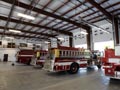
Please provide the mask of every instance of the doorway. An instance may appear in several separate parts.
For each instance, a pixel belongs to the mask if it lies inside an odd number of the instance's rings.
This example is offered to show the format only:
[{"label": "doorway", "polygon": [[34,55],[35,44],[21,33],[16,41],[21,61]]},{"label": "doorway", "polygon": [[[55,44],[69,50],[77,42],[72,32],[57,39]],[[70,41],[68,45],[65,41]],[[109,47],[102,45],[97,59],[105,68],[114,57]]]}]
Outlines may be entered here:
[{"label": "doorway", "polygon": [[8,60],[8,54],[4,54],[3,61],[3,62],[7,62]]}]

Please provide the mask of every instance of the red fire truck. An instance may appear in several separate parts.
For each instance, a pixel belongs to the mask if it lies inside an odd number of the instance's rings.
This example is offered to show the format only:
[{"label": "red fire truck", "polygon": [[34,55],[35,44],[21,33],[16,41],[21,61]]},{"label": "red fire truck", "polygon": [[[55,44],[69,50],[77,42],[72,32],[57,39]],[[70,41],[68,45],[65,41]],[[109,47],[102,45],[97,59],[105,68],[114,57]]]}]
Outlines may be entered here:
[{"label": "red fire truck", "polygon": [[55,71],[67,71],[72,74],[77,73],[79,68],[87,67],[92,65],[93,64],[93,60],[91,58],[91,54],[90,50],[85,49],[81,48],[66,47],[62,46],[58,46],[58,48],[52,48],[48,50],[48,54],[49,54],[46,60],[45,61],[44,67],[43,69],[45,70],[54,72]]},{"label": "red fire truck", "polygon": [[110,77],[111,78],[120,79],[120,46],[115,46],[115,50],[113,49],[107,49],[105,50],[105,54],[103,58],[102,59],[104,71],[105,75]]},{"label": "red fire truck", "polygon": [[29,65],[30,65],[31,59],[34,55],[34,50],[30,49],[22,49],[17,53],[16,58],[17,56],[17,62],[19,63],[23,63]]},{"label": "red fire truck", "polygon": [[[47,53],[48,52],[44,50],[40,50],[26,49],[21,49],[17,54],[17,62],[22,63],[29,65],[32,63],[30,62],[34,59],[35,61],[36,59],[35,64],[43,66],[44,61],[45,57],[45,56]],[[38,56],[38,54],[39,54],[39,55]]]}]

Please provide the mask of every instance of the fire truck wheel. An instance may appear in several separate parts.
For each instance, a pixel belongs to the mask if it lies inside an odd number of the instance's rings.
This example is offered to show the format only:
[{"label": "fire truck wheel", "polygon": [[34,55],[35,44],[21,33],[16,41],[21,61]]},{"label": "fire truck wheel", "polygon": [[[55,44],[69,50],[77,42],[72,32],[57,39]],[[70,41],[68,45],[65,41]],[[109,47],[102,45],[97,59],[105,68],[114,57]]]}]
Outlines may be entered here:
[{"label": "fire truck wheel", "polygon": [[41,64],[40,67],[43,68],[43,64]]},{"label": "fire truck wheel", "polygon": [[31,59],[29,59],[27,63],[27,65],[30,65],[31,61]]},{"label": "fire truck wheel", "polygon": [[97,65],[98,69],[101,69],[101,65]]},{"label": "fire truck wheel", "polygon": [[67,71],[71,74],[74,74],[78,72],[79,68],[79,65],[76,63],[72,63],[70,67],[70,70]]}]

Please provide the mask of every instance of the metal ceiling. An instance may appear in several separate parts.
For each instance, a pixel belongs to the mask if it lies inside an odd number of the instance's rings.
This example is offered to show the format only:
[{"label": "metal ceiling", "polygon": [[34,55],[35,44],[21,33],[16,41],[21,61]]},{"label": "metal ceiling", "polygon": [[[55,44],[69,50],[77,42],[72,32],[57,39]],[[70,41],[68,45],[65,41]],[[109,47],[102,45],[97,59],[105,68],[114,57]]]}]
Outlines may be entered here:
[{"label": "metal ceiling", "polygon": [[[84,20],[89,22],[92,23],[96,23],[103,20],[107,20],[111,21],[113,16],[115,16],[120,15],[120,0],[1,0],[0,3],[0,34],[3,35],[13,36],[17,37],[32,38],[36,38],[36,40],[41,39],[45,39],[56,38],[57,35],[63,34],[68,35],[72,35],[72,33],[71,31],[76,29],[78,28],[82,28],[86,30],[88,30],[91,28],[88,25],[78,22],[79,16]],[[35,17],[35,20],[30,20],[16,16],[18,12],[31,15]],[[22,31],[22,34],[12,33],[7,30],[9,29],[13,29],[17,30]]]}]

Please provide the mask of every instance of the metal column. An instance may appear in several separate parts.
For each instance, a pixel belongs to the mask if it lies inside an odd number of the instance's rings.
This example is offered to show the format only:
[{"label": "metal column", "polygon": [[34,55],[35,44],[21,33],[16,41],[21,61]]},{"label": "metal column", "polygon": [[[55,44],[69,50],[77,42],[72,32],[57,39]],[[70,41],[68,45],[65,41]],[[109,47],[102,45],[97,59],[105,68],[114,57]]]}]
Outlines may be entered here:
[{"label": "metal column", "polygon": [[92,50],[93,50],[94,45],[93,44],[93,38],[92,33],[92,29],[90,28],[91,29],[87,30],[88,35],[87,36],[87,49]]}]

